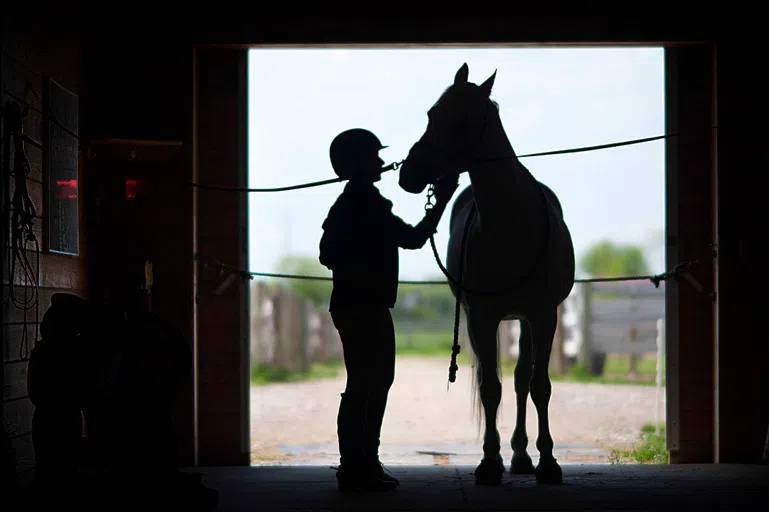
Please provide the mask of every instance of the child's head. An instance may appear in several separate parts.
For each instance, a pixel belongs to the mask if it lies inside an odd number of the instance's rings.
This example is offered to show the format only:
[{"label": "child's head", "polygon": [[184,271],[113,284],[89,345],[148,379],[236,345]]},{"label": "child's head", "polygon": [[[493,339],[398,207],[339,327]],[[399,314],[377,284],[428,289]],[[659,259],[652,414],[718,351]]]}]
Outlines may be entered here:
[{"label": "child's head", "polygon": [[370,131],[359,128],[355,128],[343,132],[336,136],[330,145],[330,157],[333,169],[340,178],[353,180],[378,181],[382,171],[383,161],[378,155],[378,151],[387,147],[382,145],[379,139]]}]

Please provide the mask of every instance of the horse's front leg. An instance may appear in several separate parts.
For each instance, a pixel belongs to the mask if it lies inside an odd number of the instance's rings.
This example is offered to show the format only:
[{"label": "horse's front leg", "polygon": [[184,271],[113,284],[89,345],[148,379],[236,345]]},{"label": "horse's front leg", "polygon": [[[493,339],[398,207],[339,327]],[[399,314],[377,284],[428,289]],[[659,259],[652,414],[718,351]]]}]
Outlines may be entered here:
[{"label": "horse's front leg", "polygon": [[485,429],[483,448],[484,455],[482,460],[475,472],[476,483],[480,485],[499,485],[505,469],[500,452],[500,438],[496,423],[498,410],[501,399],[502,388],[497,369],[497,332],[499,320],[494,317],[484,315],[483,310],[471,309],[468,315],[468,329],[472,345],[477,357],[476,377],[479,384],[480,396],[484,411]]}]

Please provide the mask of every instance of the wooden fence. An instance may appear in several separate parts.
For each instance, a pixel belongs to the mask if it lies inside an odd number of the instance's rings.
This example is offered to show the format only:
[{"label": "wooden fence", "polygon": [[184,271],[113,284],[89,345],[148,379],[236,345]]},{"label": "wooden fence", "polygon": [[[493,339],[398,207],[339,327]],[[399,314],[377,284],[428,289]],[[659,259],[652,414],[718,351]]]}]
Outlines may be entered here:
[{"label": "wooden fence", "polygon": [[[639,356],[658,352],[659,320],[664,319],[664,282],[657,288],[645,281],[631,282],[577,283],[572,293],[559,309],[559,321],[551,357],[551,373],[564,374],[573,363],[579,361],[593,374],[601,374],[607,354],[627,354],[632,372]],[[264,365],[296,371],[306,371],[313,362],[339,360],[343,358],[341,343],[329,313],[324,309],[315,307],[311,301],[297,296],[286,287],[259,282],[251,282],[251,365]],[[498,330],[500,359],[509,361],[518,357],[519,321],[503,321]],[[447,332],[446,345],[450,351],[452,318],[435,320]],[[460,343],[467,347],[466,325],[462,314],[461,336]],[[399,342],[408,345],[408,325],[400,326],[405,335]],[[429,327],[420,323],[421,330]]]},{"label": "wooden fence", "polygon": [[315,307],[311,301],[297,296],[286,287],[270,285],[262,282],[252,282],[250,299],[251,319],[250,346],[250,362],[252,367],[264,365],[299,372],[306,372],[312,362],[342,360],[342,348],[338,333],[327,310]]},{"label": "wooden fence", "polygon": [[[602,374],[603,366],[607,354],[625,354],[629,357],[631,374],[640,356],[659,352],[660,321],[665,317],[664,282],[657,288],[647,281],[577,283],[569,296],[560,307],[558,328],[554,342],[551,359],[551,372],[562,375],[570,365],[579,360],[594,375]],[[518,321],[505,321],[500,325],[499,334],[501,355],[504,360],[517,358],[520,329]]]}]

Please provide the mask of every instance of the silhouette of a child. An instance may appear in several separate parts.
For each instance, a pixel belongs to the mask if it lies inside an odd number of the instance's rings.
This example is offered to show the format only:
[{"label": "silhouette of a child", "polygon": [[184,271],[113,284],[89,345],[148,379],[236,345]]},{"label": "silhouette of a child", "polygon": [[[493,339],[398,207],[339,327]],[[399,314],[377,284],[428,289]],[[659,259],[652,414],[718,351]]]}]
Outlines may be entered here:
[{"label": "silhouette of a child", "polygon": [[329,310],[342,342],[347,376],[346,388],[342,396],[337,420],[340,460],[337,478],[340,490],[387,490],[395,488],[400,483],[383,466],[379,459],[380,433],[389,390],[394,380],[395,362],[395,335],[390,309],[395,305],[398,283],[399,248],[420,249],[436,230],[437,225],[458,184],[458,176],[442,180],[435,185],[435,205],[416,226],[409,225],[392,212],[392,203],[381,195],[374,183],[380,180],[384,162],[377,154],[384,147],[372,132],[357,128],[340,133],[332,142],[330,152],[331,163],[338,176],[349,181],[329,212],[323,224],[319,261],[333,272],[333,286]]}]

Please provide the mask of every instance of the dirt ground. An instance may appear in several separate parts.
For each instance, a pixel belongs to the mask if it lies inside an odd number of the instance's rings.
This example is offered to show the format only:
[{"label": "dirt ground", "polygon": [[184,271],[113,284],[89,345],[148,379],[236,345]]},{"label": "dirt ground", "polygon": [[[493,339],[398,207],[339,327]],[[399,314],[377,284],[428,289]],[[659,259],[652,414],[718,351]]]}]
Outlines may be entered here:
[{"label": "dirt ground", "polygon": [[[397,361],[395,382],[391,391],[382,431],[382,452],[389,452],[390,464],[395,459],[408,463],[410,454],[431,455],[438,464],[444,451],[449,450],[458,457],[463,453],[475,459],[482,453],[480,437],[472,408],[470,367],[460,366],[456,382],[447,390],[448,358],[401,357]],[[339,378],[252,387],[251,392],[251,432],[252,464],[321,463],[337,460],[336,415],[345,379],[343,371]],[[608,462],[608,452],[613,448],[629,448],[636,442],[642,425],[655,422],[655,386],[612,385],[554,382],[550,405],[550,426],[555,445],[555,456],[562,462]],[[503,378],[503,396],[498,421],[504,456],[510,455],[509,440],[515,424],[515,397],[512,376]],[[537,414],[530,397],[527,412],[527,432],[532,456],[536,456]],[[664,388],[660,395],[660,419],[664,421]]]}]

